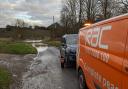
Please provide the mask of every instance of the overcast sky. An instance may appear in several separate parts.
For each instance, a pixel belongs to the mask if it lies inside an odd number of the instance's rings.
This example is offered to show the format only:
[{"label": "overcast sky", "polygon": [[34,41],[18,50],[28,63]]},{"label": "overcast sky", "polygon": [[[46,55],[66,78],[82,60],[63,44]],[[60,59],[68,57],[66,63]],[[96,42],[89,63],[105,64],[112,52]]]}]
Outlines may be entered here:
[{"label": "overcast sky", "polygon": [[0,27],[5,27],[7,24],[14,25],[15,20],[18,19],[22,19],[30,24],[45,26],[46,26],[50,25],[53,21],[52,20],[53,16],[55,16],[55,21],[59,21],[60,16],[61,4],[61,0],[0,0]]}]

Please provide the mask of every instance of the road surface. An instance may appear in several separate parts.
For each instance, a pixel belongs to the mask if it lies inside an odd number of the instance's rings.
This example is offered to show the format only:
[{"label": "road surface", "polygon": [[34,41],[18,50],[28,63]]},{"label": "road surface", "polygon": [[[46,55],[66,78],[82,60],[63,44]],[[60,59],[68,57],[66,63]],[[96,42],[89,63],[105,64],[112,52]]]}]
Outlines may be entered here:
[{"label": "road surface", "polygon": [[78,84],[77,79],[76,70],[72,68],[64,69],[62,70],[60,66],[59,59],[59,50],[53,47],[39,47],[37,48],[39,52],[37,56],[32,63],[30,67],[30,70],[24,74],[23,79],[22,85],[22,89],[78,89]]},{"label": "road surface", "polygon": [[[76,71],[75,69],[71,68],[66,68],[62,70],[60,66],[59,56],[60,54],[58,49],[53,47],[49,47],[45,46],[46,47],[41,46],[43,47],[36,47],[38,51],[38,55],[37,56],[32,54],[24,55],[20,55],[4,54],[0,54],[0,67],[4,67],[8,69],[12,75],[13,77],[13,82],[14,82],[10,87],[9,89],[79,89],[78,86]],[[39,43],[38,45],[40,45]]]}]

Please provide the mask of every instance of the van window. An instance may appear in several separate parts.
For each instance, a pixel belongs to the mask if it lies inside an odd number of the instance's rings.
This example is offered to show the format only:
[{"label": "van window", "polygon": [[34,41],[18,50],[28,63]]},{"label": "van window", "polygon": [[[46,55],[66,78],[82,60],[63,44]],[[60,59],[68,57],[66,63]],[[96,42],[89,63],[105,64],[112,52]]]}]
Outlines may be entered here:
[{"label": "van window", "polygon": [[77,44],[77,39],[75,38],[70,39],[72,38],[68,39],[66,39],[66,43],[70,45],[75,44]]},{"label": "van window", "polygon": [[77,36],[67,36],[66,39],[66,44],[70,45],[77,44]]}]

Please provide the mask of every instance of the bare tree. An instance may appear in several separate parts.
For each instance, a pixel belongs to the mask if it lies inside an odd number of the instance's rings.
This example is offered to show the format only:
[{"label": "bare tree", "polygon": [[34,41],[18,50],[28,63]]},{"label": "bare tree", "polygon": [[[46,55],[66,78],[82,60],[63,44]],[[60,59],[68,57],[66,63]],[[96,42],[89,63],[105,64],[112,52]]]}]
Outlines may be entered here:
[{"label": "bare tree", "polygon": [[128,0],[121,0],[124,5],[128,8]]},{"label": "bare tree", "polygon": [[70,31],[74,32],[75,31],[77,32],[79,28],[81,28],[85,22],[94,22],[97,15],[103,16],[104,19],[107,19],[111,17],[119,15],[126,12],[127,11],[128,11],[127,7],[128,3],[128,0],[123,0],[122,3],[120,3],[118,2],[122,0],[63,0],[63,7],[61,13],[61,22],[65,29],[65,32],[69,32]]},{"label": "bare tree", "polygon": [[64,1],[63,2],[63,7],[61,13],[61,22],[65,29],[66,34],[67,33],[71,31],[73,33],[78,32],[79,28],[81,28],[83,25],[85,21],[92,22],[94,22],[95,17],[98,12],[98,6],[99,8],[98,1],[99,0],[66,0]]},{"label": "bare tree", "polygon": [[17,19],[15,25],[17,27],[23,28],[24,27],[28,25],[28,24],[23,21],[25,20]]},{"label": "bare tree", "polygon": [[17,27],[15,31],[15,36],[13,36],[19,39],[22,39],[23,37],[23,32],[24,26],[25,28],[28,24],[23,21],[24,20],[18,19],[17,18],[15,25]]},{"label": "bare tree", "polygon": [[97,13],[99,8],[98,4],[98,0],[84,0],[85,5],[84,6],[83,8],[85,8],[84,12],[88,21],[92,21],[93,22],[95,18],[96,14],[99,14]]},{"label": "bare tree", "polygon": [[99,0],[99,2],[101,10],[101,14],[103,15],[104,19],[108,19],[108,18],[122,14],[121,9],[122,11],[122,8],[121,4],[117,1],[119,0]]},{"label": "bare tree", "polygon": [[84,2],[83,4],[84,0],[77,0],[77,6],[78,18],[79,27],[81,27],[81,26],[83,22],[83,10]]},{"label": "bare tree", "polygon": [[77,15],[78,23],[80,27],[81,28],[85,22],[89,22],[93,23],[95,19],[95,16],[100,13],[99,9],[100,11],[100,6],[98,1],[100,0],[77,0]]},{"label": "bare tree", "polygon": [[68,13],[69,12],[67,7],[64,5],[61,12],[61,24],[63,25],[64,33],[68,33],[68,29],[67,31],[68,27],[68,16],[69,18]]},{"label": "bare tree", "polygon": [[122,13],[128,13],[128,0],[119,0],[122,5],[123,3],[122,9]]},{"label": "bare tree", "polygon": [[76,9],[76,0],[67,0],[65,1],[64,2],[63,7],[61,13],[61,22],[66,30],[67,33],[71,33],[69,32],[74,33],[75,33],[76,29],[76,27],[75,27],[77,23]]}]

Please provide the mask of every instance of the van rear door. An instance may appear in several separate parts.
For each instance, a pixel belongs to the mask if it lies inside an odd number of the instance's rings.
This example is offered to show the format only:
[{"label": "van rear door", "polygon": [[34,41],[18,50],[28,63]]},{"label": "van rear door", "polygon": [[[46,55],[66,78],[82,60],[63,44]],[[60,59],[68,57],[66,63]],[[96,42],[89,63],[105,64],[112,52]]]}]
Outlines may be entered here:
[{"label": "van rear door", "polygon": [[[86,55],[84,59],[85,59],[85,64],[87,64],[85,70],[88,71],[90,78],[91,82],[95,87],[97,89],[122,89],[122,83],[123,75],[122,71],[124,56],[125,48],[127,33],[127,29],[125,28],[125,24],[127,21],[125,18],[124,20],[120,20],[111,22],[103,25],[101,25],[91,28],[92,30],[91,41],[90,45],[88,44],[86,44],[85,48],[86,52],[85,50]],[[97,34],[98,29],[100,29],[100,32],[98,33],[99,37],[93,34]],[[95,43],[96,39],[98,39],[98,42]],[[86,33],[86,35],[88,35],[87,32],[91,30],[88,30]],[[93,30],[96,28],[97,28],[97,30]]]}]

